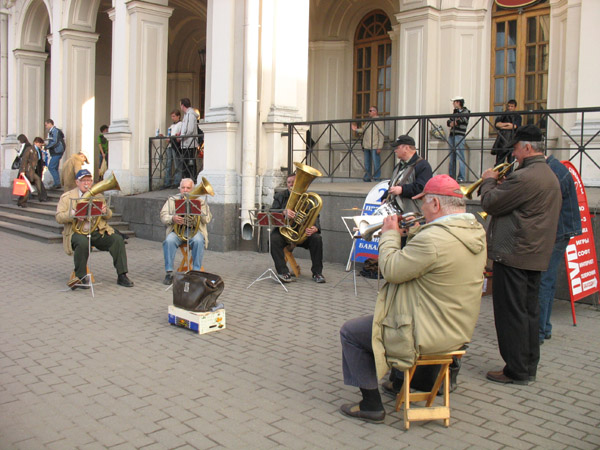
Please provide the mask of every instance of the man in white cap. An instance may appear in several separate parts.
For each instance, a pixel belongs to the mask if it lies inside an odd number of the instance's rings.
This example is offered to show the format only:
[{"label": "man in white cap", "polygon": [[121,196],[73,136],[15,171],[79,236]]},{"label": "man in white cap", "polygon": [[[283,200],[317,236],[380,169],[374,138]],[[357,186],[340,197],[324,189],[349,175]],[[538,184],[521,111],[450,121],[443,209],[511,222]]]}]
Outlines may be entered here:
[{"label": "man in white cap", "polygon": [[[459,182],[464,182],[466,178],[465,139],[469,120],[469,116],[459,116],[459,115],[471,113],[464,105],[466,100],[461,96],[457,96],[451,99],[454,108],[452,116],[448,119],[447,124],[450,129],[449,134],[450,153],[449,168],[449,174]],[[459,162],[459,169],[458,178],[456,175],[456,160],[458,156]]]},{"label": "man in white cap", "polygon": [[[71,285],[73,289],[79,288],[87,289],[91,286],[86,278],[87,269],[86,269],[89,253],[88,233],[90,225],[84,217],[72,218],[76,214],[72,209],[76,200],[82,197],[92,186],[93,181],[91,173],[85,168],[76,173],[76,183],[77,187],[62,194],[58,204],[55,217],[57,222],[64,225],[63,238],[63,246],[66,253],[74,256],[75,274],[79,281]],[[106,221],[112,217],[112,211],[106,207],[103,196],[99,194],[94,197],[103,202],[102,211],[103,215],[99,219],[97,228],[91,232],[90,240],[91,245],[102,251],[109,251],[113,259],[113,263],[118,275],[117,284],[126,287],[132,287],[133,283],[127,276],[127,257],[123,238]],[[75,233],[74,226],[75,222],[82,222],[82,229],[86,234]]]},{"label": "man in white cap", "polygon": [[378,388],[378,382],[392,367],[402,370],[413,366],[419,354],[429,354],[457,350],[470,341],[479,313],[486,255],[485,231],[472,214],[466,212],[465,202],[458,183],[447,175],[437,175],[429,180],[421,193],[413,197],[422,201],[421,209],[427,224],[410,231],[407,245],[401,249],[401,238],[408,230],[399,228],[399,217],[394,215],[385,218],[379,245],[379,267],[386,282],[378,294],[374,315],[361,317],[346,322],[340,330],[343,358],[344,383],[360,388],[363,398],[360,403],[342,405],[340,411],[347,416],[375,423],[384,422],[385,414]]}]

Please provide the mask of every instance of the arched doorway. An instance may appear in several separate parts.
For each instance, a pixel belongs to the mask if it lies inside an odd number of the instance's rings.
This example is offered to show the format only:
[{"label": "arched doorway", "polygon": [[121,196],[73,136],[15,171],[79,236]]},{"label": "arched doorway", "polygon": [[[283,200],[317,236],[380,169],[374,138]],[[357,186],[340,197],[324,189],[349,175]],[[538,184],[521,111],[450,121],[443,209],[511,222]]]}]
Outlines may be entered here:
[{"label": "arched doorway", "polygon": [[390,115],[391,89],[391,71],[392,49],[391,40],[388,34],[391,29],[391,22],[383,10],[375,10],[364,16],[357,27],[354,42],[354,86],[353,107],[354,117],[359,118],[368,117],[369,106],[376,105],[380,116]]}]

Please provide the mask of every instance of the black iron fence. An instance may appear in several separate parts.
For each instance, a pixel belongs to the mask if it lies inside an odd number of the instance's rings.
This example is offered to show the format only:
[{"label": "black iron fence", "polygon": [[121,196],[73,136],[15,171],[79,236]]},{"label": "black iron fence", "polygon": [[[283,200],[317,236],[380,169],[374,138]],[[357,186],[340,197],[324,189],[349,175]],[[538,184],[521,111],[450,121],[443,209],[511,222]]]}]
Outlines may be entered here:
[{"label": "black iron fence", "polygon": [[[600,107],[529,111],[472,113],[456,116],[469,118],[464,141],[458,135],[453,139],[449,134],[448,120],[452,114],[391,117],[361,120],[362,134],[355,131],[357,120],[338,120],[288,123],[288,171],[293,172],[293,161],[300,161],[321,171],[325,178],[347,180],[362,179],[365,173],[363,148],[371,148],[379,132],[385,137],[381,155],[381,178],[390,178],[395,162],[394,152],[391,144],[398,135],[407,134],[414,138],[419,154],[429,161],[435,174],[448,173],[455,158],[457,167],[464,163],[466,181],[476,181],[484,170],[495,165],[497,156],[491,153],[492,147],[505,147],[510,136],[505,133],[499,136],[495,124],[497,119],[508,114],[521,116],[523,124],[534,124],[542,129],[547,152],[563,160],[569,160],[576,166],[586,184],[592,180],[600,180],[600,138]],[[464,158],[459,150],[463,141],[465,145]]]},{"label": "black iron fence", "polygon": [[[158,189],[164,189],[178,187],[179,183],[182,178],[191,178],[196,181],[198,175],[203,169],[204,147],[203,148],[204,134],[198,134],[192,135],[173,137],[159,136],[149,138],[149,190]],[[181,145],[191,138],[193,139],[192,143],[187,148]]]}]

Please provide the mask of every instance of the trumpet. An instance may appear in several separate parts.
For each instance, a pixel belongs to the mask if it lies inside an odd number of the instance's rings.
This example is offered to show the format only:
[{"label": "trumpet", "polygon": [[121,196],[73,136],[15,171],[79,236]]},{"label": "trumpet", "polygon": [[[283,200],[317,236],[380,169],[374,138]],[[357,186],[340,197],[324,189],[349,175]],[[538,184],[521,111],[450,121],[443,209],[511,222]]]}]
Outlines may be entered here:
[{"label": "trumpet", "polygon": [[[511,163],[502,163],[493,168],[493,172],[494,171],[498,172],[498,180],[500,180],[507,176],[510,171],[514,165],[517,161],[516,160]],[[477,190],[483,181],[482,177],[472,184],[468,186],[461,186],[460,189],[464,196],[468,199],[472,199],[473,192]]]},{"label": "trumpet", "polygon": [[[383,219],[382,221],[371,224],[368,221],[364,220],[360,222],[358,229],[360,234],[364,240],[371,241],[376,233],[383,227]],[[399,224],[399,228],[408,228],[424,220],[424,215],[419,213],[412,212],[408,212],[402,215]]]}]

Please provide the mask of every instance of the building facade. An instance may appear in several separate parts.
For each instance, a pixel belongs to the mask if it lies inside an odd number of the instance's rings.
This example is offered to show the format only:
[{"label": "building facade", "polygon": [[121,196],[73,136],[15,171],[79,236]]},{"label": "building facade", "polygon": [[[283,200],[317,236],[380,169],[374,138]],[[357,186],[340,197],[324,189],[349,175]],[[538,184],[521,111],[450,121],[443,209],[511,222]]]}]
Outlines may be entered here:
[{"label": "building facade", "polygon": [[[377,104],[381,117],[446,113],[451,111],[450,97],[463,95],[471,111],[501,111],[508,99],[516,98],[522,110],[600,106],[600,92],[592,76],[600,62],[593,44],[600,40],[600,2],[585,0],[115,0],[0,0],[0,102],[1,186],[9,186],[15,174],[10,169],[19,134],[44,137],[43,119],[50,117],[66,134],[67,155],[82,150],[90,160],[98,161],[96,139],[100,125],[109,125],[109,170],[115,172],[124,195],[148,191],[149,137],[169,126],[169,114],[185,96],[200,110],[205,138],[204,172],[218,194],[211,200],[220,235],[210,243],[214,249],[234,249],[249,219],[247,210],[270,200],[288,166],[285,122],[366,117],[370,105]],[[600,128],[600,116],[587,115],[584,133],[594,136]],[[598,184],[600,171],[590,170],[585,183]],[[579,126],[575,114],[562,124],[567,130]]]}]

